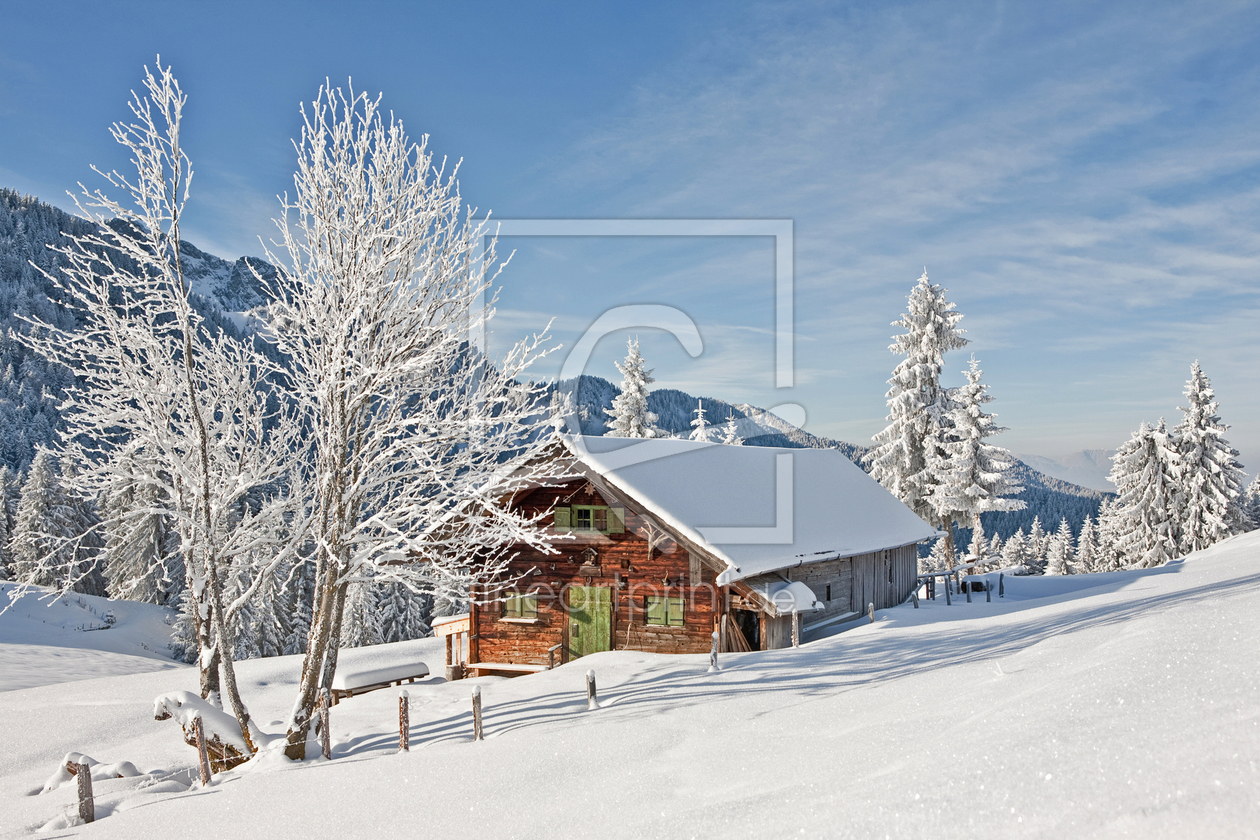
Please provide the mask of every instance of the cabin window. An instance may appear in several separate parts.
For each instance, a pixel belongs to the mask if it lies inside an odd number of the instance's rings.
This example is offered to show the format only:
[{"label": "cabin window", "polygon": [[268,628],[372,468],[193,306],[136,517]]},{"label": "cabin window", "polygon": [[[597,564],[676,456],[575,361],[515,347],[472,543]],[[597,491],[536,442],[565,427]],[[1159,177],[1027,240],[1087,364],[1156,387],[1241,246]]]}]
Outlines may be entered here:
[{"label": "cabin window", "polygon": [[503,604],[503,618],[534,619],[538,618],[538,600],[536,595],[513,594],[507,597]]},{"label": "cabin window", "polygon": [[684,599],[680,597],[648,596],[646,600],[646,624],[660,626],[683,626]]},{"label": "cabin window", "polygon": [[624,533],[624,509],[610,506],[576,505],[569,507],[557,507],[554,512],[555,527],[559,530],[567,530],[606,533]]}]

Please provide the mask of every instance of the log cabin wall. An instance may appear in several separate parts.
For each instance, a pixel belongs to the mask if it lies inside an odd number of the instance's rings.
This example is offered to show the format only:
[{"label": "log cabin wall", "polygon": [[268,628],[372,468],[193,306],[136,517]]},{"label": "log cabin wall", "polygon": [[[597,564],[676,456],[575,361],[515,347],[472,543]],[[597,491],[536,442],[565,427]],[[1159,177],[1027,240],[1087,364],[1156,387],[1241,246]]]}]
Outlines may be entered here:
[{"label": "log cabin wall", "polygon": [[[532,514],[556,507],[574,510],[613,507],[624,510],[623,527],[599,531],[559,527],[555,530],[573,537],[553,543],[559,554],[543,554],[524,547],[510,565],[504,580],[520,578],[514,589],[503,589],[501,584],[486,582],[480,586],[479,600],[501,598],[516,593],[536,595],[536,617],[514,617],[505,601],[482,604],[473,611],[478,662],[546,664],[550,647],[560,644],[572,650],[571,625],[567,608],[574,587],[606,587],[612,604],[606,649],[628,649],[667,653],[704,653],[710,650],[711,636],[722,608],[721,589],[715,585],[715,571],[693,559],[686,549],[667,539],[649,553],[649,544],[643,536],[645,521],[639,513],[601,495],[586,481],[577,481],[559,488],[541,488],[516,501],[517,506]],[[681,599],[681,624],[650,623],[646,611],[649,598]],[[679,621],[673,614],[666,621]]]}]

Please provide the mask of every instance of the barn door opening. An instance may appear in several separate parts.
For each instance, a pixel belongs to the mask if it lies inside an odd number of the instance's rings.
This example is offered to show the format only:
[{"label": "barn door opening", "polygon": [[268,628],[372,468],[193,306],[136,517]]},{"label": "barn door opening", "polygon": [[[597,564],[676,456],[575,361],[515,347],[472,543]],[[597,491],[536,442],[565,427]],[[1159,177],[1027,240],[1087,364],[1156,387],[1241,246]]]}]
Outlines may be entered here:
[{"label": "barn door opening", "polygon": [[762,649],[760,635],[760,613],[750,610],[734,609],[731,614],[734,622],[747,642],[748,649],[755,651]]},{"label": "barn door opening", "polygon": [[581,586],[570,586],[569,591],[569,648],[573,658],[611,649],[611,590],[607,587]]}]

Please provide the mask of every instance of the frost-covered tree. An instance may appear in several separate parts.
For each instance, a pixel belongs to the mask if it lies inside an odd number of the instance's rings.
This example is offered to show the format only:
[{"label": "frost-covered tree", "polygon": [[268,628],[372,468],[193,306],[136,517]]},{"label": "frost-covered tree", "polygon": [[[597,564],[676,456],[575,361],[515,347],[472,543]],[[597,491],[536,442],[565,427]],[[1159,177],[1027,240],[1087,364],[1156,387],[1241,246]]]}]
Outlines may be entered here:
[{"label": "frost-covered tree", "polygon": [[648,385],[655,381],[651,370],[645,369],[645,363],[640,353],[638,339],[629,339],[627,347],[627,355],[623,363],[614,363],[623,377],[621,392],[615,397],[611,408],[604,411],[613,419],[605,436],[631,438],[650,438],[658,436],[655,426],[658,416],[648,410]]},{"label": "frost-covered tree", "polygon": [[1245,492],[1245,508],[1250,524],[1250,529],[1255,529],[1260,528],[1260,474],[1257,475],[1248,486]]},{"label": "frost-covered tree", "polygon": [[1027,538],[1027,546],[1034,565],[1039,569],[1044,568],[1047,557],[1048,537],[1038,515],[1032,520]]},{"label": "frost-covered tree", "polygon": [[1004,565],[1013,569],[1013,574],[1029,575],[1039,573],[1040,569],[1036,564],[1027,539],[1022,528],[1005,541],[1002,551],[1002,560]]},{"label": "frost-covered tree", "polygon": [[1073,563],[1077,573],[1092,573],[1101,571],[1101,557],[1098,544],[1098,535],[1093,516],[1087,516],[1083,522],[1077,540]]},{"label": "frost-covered tree", "polygon": [[377,99],[325,86],[303,116],[294,197],[283,204],[277,251],[266,255],[280,269],[273,280],[269,338],[290,362],[285,389],[309,434],[310,450],[303,453],[305,506],[311,513],[315,591],[311,630],[286,737],[286,755],[302,759],[320,688],[331,687],[341,643],[348,590],[352,581],[403,582],[418,590],[461,600],[475,574],[493,576],[506,566],[510,545],[527,544],[545,552],[550,544],[541,519],[499,503],[517,487],[538,479],[546,468],[540,453],[552,440],[546,392],[524,376],[543,339],[521,342],[494,364],[468,343],[493,311],[482,302],[494,279],[495,249],[488,224],[462,205],[454,175],[435,163],[425,137],[415,144],[395,117],[384,118]]},{"label": "frost-covered tree", "polygon": [[1049,539],[1047,544],[1045,575],[1063,575],[1073,573],[1070,562],[1072,554],[1073,534],[1065,516],[1061,521],[1059,528]]},{"label": "frost-covered tree", "polygon": [[340,644],[344,648],[360,647],[380,644],[383,640],[381,616],[378,610],[378,597],[376,588],[368,581],[357,581],[350,584],[346,595],[344,623]]},{"label": "frost-covered tree", "polygon": [[135,469],[133,465],[122,462],[105,500],[103,515],[105,538],[102,560],[111,597],[160,604],[176,605],[183,588],[185,576],[177,529],[169,513],[170,503],[161,484],[148,479],[154,470]]},{"label": "frost-covered tree", "polygon": [[1180,556],[1177,528],[1177,514],[1180,504],[1177,481],[1178,457],[1176,446],[1162,418],[1156,428],[1144,423],[1114,455],[1110,479],[1117,487],[1119,496],[1113,510],[1116,547],[1126,566],[1136,568],[1152,568]]},{"label": "frost-covered tree", "polygon": [[1123,568],[1127,565],[1121,545],[1120,536],[1122,528],[1122,513],[1117,500],[1112,498],[1105,498],[1100,504],[1097,522],[1097,538],[1098,554],[1095,566],[1096,571],[1104,572],[1115,571]]},{"label": "frost-covered tree", "polygon": [[15,579],[25,584],[61,588],[72,573],[73,553],[70,512],[68,502],[57,475],[56,459],[48,450],[41,447],[37,452],[28,472],[19,501],[12,540],[13,571]]},{"label": "frost-covered tree", "polygon": [[738,434],[738,429],[737,424],[732,412],[728,416],[728,420],[723,427],[723,432],[722,443],[726,445],[743,445],[743,438]]},{"label": "frost-covered tree", "polygon": [[[60,287],[74,311],[75,330],[30,317],[30,332],[19,337],[27,347],[74,373],[65,420],[64,459],[79,466],[75,494],[95,499],[113,487],[129,462],[149,469],[143,480],[159,485],[166,515],[176,523],[196,639],[202,696],[217,702],[221,688],[240,726],[247,751],[254,751],[249,715],[236,685],[229,625],[266,576],[256,573],[231,603],[223,601],[224,573],[242,554],[259,551],[259,534],[226,526],[242,499],[264,485],[274,490],[253,520],[262,523],[291,513],[289,501],[280,490],[299,435],[292,422],[267,400],[266,385],[279,371],[271,360],[221,331],[211,331],[193,305],[181,253],[181,227],[193,170],[181,144],[181,119],[186,99],[170,69],[158,63],[156,75],[146,69],[142,94],[135,94],[130,105],[134,122],[114,124],[111,134],[127,151],[137,171],[132,176],[101,172],[111,187],[129,196],[126,205],[86,188],[77,201],[81,213],[96,223],[83,233],[68,236],[57,268],[48,278]],[[279,546],[269,562],[284,563],[286,550]]]},{"label": "frost-covered tree", "polygon": [[966,372],[967,384],[949,392],[947,414],[938,446],[929,448],[928,465],[934,479],[927,489],[928,499],[940,522],[966,524],[981,533],[980,516],[984,512],[1021,510],[1026,506],[1022,500],[1010,498],[1024,489],[1013,480],[1011,471],[1016,459],[1006,449],[984,442],[988,438],[1006,430],[995,423],[993,415],[984,411],[982,406],[994,400],[981,380],[982,374],[974,355]]},{"label": "frost-covered tree", "polygon": [[1223,437],[1229,426],[1222,423],[1217,413],[1218,405],[1209,381],[1196,359],[1184,392],[1188,404],[1180,409],[1185,416],[1173,432],[1173,444],[1177,455],[1175,475],[1180,494],[1177,516],[1179,527],[1179,547],[1182,554],[1205,548],[1244,528],[1245,514],[1240,503],[1243,474],[1237,459],[1238,454]]},{"label": "frost-covered tree", "polygon": [[710,427],[706,420],[702,400],[698,400],[697,408],[694,413],[695,417],[691,423],[693,430],[690,435],[691,440],[706,442],[710,441]]},{"label": "frost-covered tree", "polygon": [[[949,425],[949,393],[939,384],[944,354],[968,343],[956,325],[962,317],[946,299],[944,288],[930,283],[925,270],[909,296],[907,310],[893,325],[902,327],[906,332],[895,337],[889,351],[906,357],[894,370],[886,397],[889,410],[888,426],[873,438],[877,443],[865,458],[872,476],[926,521],[952,534],[952,518],[933,504],[932,496],[936,485],[942,483],[940,454]],[[947,546],[949,557],[953,561],[952,535]]]}]

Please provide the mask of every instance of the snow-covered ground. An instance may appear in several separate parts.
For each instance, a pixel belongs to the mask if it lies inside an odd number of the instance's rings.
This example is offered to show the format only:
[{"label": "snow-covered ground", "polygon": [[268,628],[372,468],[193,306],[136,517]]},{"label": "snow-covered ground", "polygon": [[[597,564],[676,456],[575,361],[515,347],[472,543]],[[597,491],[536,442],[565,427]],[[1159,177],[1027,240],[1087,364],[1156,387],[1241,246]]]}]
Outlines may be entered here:
[{"label": "snow-covered ground", "polygon": [[10,607],[16,584],[0,582],[0,692],[74,680],[187,667],[172,661],[168,644],[174,615],[167,609],[153,605],[74,594],[49,600],[47,589],[36,587]]},{"label": "snow-covered ground", "polygon": [[[163,691],[196,689],[192,669],[114,676],[0,693],[0,836],[24,836],[72,810],[73,785],[35,796],[65,753],[78,750],[104,763],[133,762],[146,776],[97,782],[99,822],[90,827],[53,830],[50,834],[130,838],[424,835],[428,836],[769,837],[1244,837],[1260,833],[1260,672],[1254,658],[1260,631],[1260,532],[1252,532],[1158,570],[1060,578],[1008,579],[1006,599],[922,603],[880,612],[876,621],[792,650],[724,656],[720,673],[706,673],[706,657],[613,652],[588,657],[551,672],[510,680],[423,681],[411,687],[412,752],[396,755],[397,690],[384,690],[348,700],[333,709],[334,761],[292,765],[271,755],[222,776],[207,790],[188,786],[194,756],[171,721],[152,720],[152,698]],[[284,658],[239,663],[244,693],[258,722],[276,731],[293,698],[298,662]],[[416,656],[440,674],[441,644],[424,640],[362,653],[382,660]],[[474,684],[483,687],[487,739],[472,743],[469,696]],[[583,674],[596,671],[602,708],[587,712]]]}]

